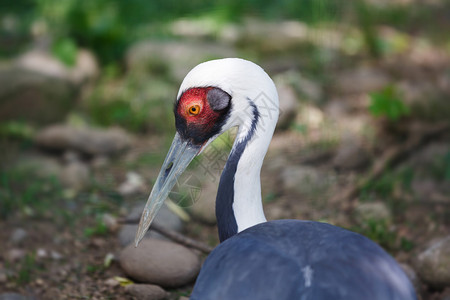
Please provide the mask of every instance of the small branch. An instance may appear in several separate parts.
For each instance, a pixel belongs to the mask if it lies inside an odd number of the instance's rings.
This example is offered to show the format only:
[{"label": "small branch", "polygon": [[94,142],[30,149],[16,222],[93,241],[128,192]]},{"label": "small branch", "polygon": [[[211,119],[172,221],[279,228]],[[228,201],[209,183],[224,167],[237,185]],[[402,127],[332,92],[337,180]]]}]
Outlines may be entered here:
[{"label": "small branch", "polygon": [[[213,248],[199,241],[197,241],[175,231],[165,228],[161,226],[156,223],[152,223],[150,230],[153,230],[175,242],[183,245],[187,247],[197,249],[203,253],[208,254],[213,250]],[[140,220],[138,219],[124,219],[119,221],[119,223],[126,224],[138,224]]]},{"label": "small branch", "polygon": [[431,139],[436,137],[450,130],[450,124],[446,122],[428,127],[418,132],[410,132],[410,136],[406,142],[402,144],[397,144],[386,150],[381,157],[377,159],[370,173],[362,180],[352,185],[345,189],[330,200],[331,203],[345,203],[344,209],[351,210],[355,204],[355,199],[358,195],[360,191],[367,183],[379,179],[387,167],[391,167],[396,165],[405,160],[409,156],[412,151],[417,149],[425,144]]}]

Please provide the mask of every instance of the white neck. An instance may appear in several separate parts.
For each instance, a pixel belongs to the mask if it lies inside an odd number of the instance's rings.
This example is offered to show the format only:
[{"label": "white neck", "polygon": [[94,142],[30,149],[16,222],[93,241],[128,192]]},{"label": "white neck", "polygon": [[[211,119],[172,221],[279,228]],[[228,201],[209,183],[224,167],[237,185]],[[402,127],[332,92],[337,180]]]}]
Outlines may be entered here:
[{"label": "white neck", "polygon": [[[266,221],[263,209],[261,194],[261,188],[260,175],[261,169],[273,132],[266,132],[259,123],[252,138],[247,144],[238,163],[235,175],[234,188],[234,196],[233,209],[238,229],[238,233],[252,226]],[[237,143],[245,138],[246,130],[239,130],[236,139]],[[261,118],[258,123],[262,122]]]},{"label": "white neck", "polygon": [[[221,133],[237,125],[238,133],[234,145],[221,177],[216,202],[216,214],[219,230],[219,236],[222,241],[247,228],[266,221],[262,207],[260,173],[264,157],[266,153],[278,119],[278,95],[274,83],[262,68],[251,62],[234,58],[229,58],[206,62],[197,66],[185,77],[178,93],[178,98],[186,90],[193,87],[205,87],[212,86],[220,88],[231,96],[231,109],[229,118],[222,128]],[[208,143],[218,136],[211,138]]]},{"label": "white neck", "polygon": [[218,220],[219,234],[222,241],[237,233],[255,225],[266,221],[262,207],[260,173],[263,161],[272,137],[278,117],[278,110],[276,106],[271,114],[263,111],[267,107],[266,98],[246,99],[236,99],[236,104],[234,108],[234,117],[239,127],[238,133],[220,181],[216,203],[216,215]]}]

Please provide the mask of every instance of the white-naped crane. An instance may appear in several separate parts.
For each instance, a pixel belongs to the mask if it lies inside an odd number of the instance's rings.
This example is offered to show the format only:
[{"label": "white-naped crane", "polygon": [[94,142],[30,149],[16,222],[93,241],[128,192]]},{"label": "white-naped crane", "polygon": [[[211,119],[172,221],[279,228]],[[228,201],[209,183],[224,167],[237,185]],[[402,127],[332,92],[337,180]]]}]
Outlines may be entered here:
[{"label": "white-naped crane", "polygon": [[[219,235],[221,243],[212,251],[205,261],[192,292],[191,299],[206,300],[311,300],[376,300],[417,300],[412,284],[395,260],[374,242],[359,234],[321,222],[294,220],[266,221],[262,207],[260,175],[261,167],[275,128],[278,116],[278,95],[274,83],[261,67],[244,59],[228,58],[205,62],[192,69],[182,82],[174,108],[176,134],[142,215],[135,242],[137,246],[177,179],[196,155],[200,154],[205,147],[221,134],[233,127],[238,126],[237,136],[220,179],[216,201],[216,213]],[[270,102],[272,113],[265,112],[260,102]]]}]

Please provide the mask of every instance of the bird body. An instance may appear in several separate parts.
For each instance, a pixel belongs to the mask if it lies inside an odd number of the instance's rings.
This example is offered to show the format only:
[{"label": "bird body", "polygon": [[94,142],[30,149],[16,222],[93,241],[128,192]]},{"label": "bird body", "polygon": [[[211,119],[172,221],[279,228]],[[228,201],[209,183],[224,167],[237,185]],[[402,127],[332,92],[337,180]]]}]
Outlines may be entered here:
[{"label": "bird body", "polygon": [[196,281],[191,300],[215,299],[256,299],[260,300],[283,299],[320,300],[330,299],[337,300],[406,300],[415,299],[414,290],[407,277],[395,261],[380,247],[362,235],[325,223],[295,220],[277,220],[259,224],[245,230],[221,243],[207,258]]},{"label": "bird body", "polygon": [[262,68],[246,60],[230,58],[202,63],[189,72],[181,85],[174,108],[177,133],[144,210],[136,238],[136,245],[145,233],[160,206],[180,175],[194,157],[202,152],[204,148],[222,133],[233,127],[238,127],[237,135],[220,180],[216,201],[216,213],[220,243],[205,261],[194,288],[191,300],[242,300],[265,299],[288,300],[297,299],[332,300],[416,300],[414,290],[409,280],[394,259],[376,244],[363,236],[328,224],[310,221],[290,220],[266,221],[262,207],[260,175],[261,168],[278,119],[278,96],[274,83]]}]

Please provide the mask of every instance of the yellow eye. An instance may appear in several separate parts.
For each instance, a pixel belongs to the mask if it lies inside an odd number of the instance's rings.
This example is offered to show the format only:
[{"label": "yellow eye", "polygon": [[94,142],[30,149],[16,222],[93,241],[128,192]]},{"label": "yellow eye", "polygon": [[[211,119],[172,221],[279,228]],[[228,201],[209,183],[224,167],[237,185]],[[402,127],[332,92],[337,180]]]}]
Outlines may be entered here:
[{"label": "yellow eye", "polygon": [[189,107],[188,111],[190,115],[194,116],[199,114],[200,112],[200,106],[198,105],[193,105]]}]

